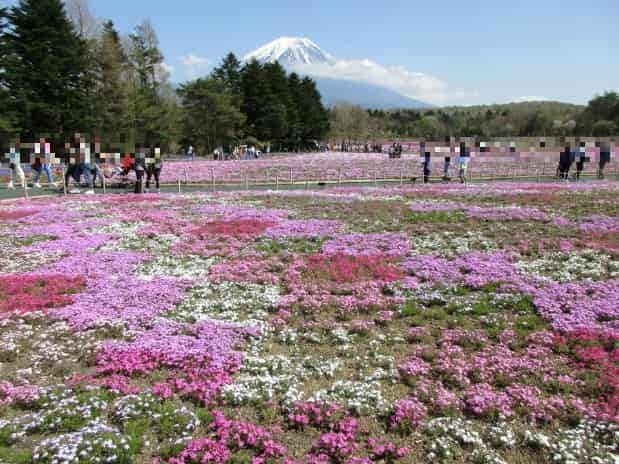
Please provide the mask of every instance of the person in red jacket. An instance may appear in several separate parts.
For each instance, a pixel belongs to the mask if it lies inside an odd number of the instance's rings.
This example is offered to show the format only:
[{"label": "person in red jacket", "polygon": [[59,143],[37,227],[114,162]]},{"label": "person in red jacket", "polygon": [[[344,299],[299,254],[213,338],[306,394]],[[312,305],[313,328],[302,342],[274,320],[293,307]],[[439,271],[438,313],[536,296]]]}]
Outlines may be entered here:
[{"label": "person in red jacket", "polygon": [[122,166],[122,174],[127,176],[129,172],[133,169],[135,162],[135,161],[131,156],[129,153],[126,153],[123,159]]}]

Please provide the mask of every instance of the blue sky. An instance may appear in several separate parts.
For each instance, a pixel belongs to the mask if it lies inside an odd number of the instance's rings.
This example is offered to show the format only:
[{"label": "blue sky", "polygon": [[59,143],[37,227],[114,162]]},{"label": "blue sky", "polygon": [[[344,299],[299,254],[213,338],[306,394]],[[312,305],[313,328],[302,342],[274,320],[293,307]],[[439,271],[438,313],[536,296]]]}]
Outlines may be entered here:
[{"label": "blue sky", "polygon": [[[157,31],[166,62],[172,68],[172,80],[179,81],[205,73],[229,51],[242,55],[280,36],[308,37],[339,60],[371,60],[372,64],[393,73],[395,80],[412,75],[421,76],[422,83],[411,89],[421,98],[430,95],[440,104],[469,104],[507,102],[522,97],[537,97],[583,104],[595,94],[607,90],[619,90],[619,0],[480,0],[419,2],[412,0],[233,0],[221,1],[199,0],[88,0],[96,17],[112,19],[122,33],[127,33],[143,19],[149,18]],[[423,77],[441,89],[424,89]],[[15,0],[0,0],[0,4],[15,4]]]}]

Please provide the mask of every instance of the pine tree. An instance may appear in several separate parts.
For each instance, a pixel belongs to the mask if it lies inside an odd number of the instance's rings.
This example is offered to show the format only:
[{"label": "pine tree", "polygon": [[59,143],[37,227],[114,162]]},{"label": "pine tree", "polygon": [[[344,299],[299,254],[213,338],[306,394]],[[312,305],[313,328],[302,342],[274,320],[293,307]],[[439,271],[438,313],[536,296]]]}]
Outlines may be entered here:
[{"label": "pine tree", "polygon": [[163,69],[162,70],[163,56],[159,49],[157,36],[150,22],[146,21],[135,28],[135,33],[130,35],[131,44],[130,63],[137,81],[133,83],[132,95],[133,111],[134,119],[133,124],[136,143],[145,144],[161,143],[160,137],[165,116],[165,109],[158,92]]},{"label": "pine tree", "polygon": [[327,113],[321,101],[321,96],[317,89],[314,81],[310,77],[306,77],[301,80],[297,103],[301,128],[301,140],[304,145],[310,145],[313,141],[322,139],[327,133],[329,129],[329,122]]},{"label": "pine tree", "polygon": [[235,95],[240,95],[241,91],[241,64],[233,52],[229,52],[222,61],[222,63],[212,71],[212,77],[224,83],[227,89]]},{"label": "pine tree", "polygon": [[265,108],[267,99],[269,99],[270,88],[265,78],[262,67],[256,60],[252,60],[243,67],[241,75],[241,87],[242,95],[241,110],[246,116],[246,122],[245,131],[247,135],[250,135],[264,141],[269,140],[269,134],[265,132],[264,121],[266,117]]},{"label": "pine tree", "polygon": [[286,71],[278,62],[274,62],[265,64],[262,69],[263,76],[269,87],[269,91],[265,96],[263,106],[263,116],[259,120],[257,124],[264,135],[262,140],[269,140],[273,143],[281,146],[282,142],[287,138],[289,130],[288,109],[291,105],[291,100]]},{"label": "pine tree", "polygon": [[78,36],[67,16],[61,0],[20,0],[18,5],[11,8],[7,15],[9,25],[2,34],[3,64],[4,71],[1,76],[0,87],[6,88],[10,96],[10,107],[17,115],[17,125],[24,135],[40,133],[58,133],[82,128],[88,112],[84,75],[86,67],[86,49],[84,41]]},{"label": "pine tree", "polygon": [[99,41],[96,45],[98,70],[98,79],[95,115],[96,123],[96,131],[110,148],[119,150],[121,139],[127,139],[130,128],[128,124],[129,116],[127,87],[124,81],[127,75],[127,58],[123,50],[119,35],[115,29],[112,21],[108,21],[103,24],[103,30]]},{"label": "pine tree", "polygon": [[300,100],[301,82],[297,73],[291,73],[288,78],[288,87],[290,96],[288,110],[288,128],[287,141],[291,149],[300,150],[301,146],[301,130],[300,111],[299,104]]},{"label": "pine tree", "polygon": [[[10,110],[10,95],[7,88],[5,86],[4,74],[6,71],[4,67],[0,66],[0,108],[3,108],[2,114],[0,114],[0,134],[7,135],[13,131],[16,123],[16,116],[13,111]],[[8,10],[5,8],[0,8],[0,37],[2,37],[4,32],[8,25],[7,20],[7,16]],[[0,40],[0,63],[6,63],[6,53],[7,51],[3,44],[3,41]]]}]

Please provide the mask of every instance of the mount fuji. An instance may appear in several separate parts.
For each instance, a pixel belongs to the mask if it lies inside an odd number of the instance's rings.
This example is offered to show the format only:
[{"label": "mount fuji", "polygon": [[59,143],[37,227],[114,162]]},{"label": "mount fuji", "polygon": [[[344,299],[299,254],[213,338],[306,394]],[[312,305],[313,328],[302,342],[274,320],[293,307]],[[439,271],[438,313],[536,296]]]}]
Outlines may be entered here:
[{"label": "mount fuji", "polygon": [[323,50],[308,38],[282,37],[260,47],[242,58],[246,62],[256,59],[259,63],[278,62],[289,71],[294,71],[300,74],[308,75],[314,79],[321,94],[325,105],[332,106],[341,103],[348,103],[374,109],[427,108],[432,105],[411,98],[387,87],[363,81],[363,76],[354,80],[346,80],[328,77],[328,69],[337,63],[336,58]]}]

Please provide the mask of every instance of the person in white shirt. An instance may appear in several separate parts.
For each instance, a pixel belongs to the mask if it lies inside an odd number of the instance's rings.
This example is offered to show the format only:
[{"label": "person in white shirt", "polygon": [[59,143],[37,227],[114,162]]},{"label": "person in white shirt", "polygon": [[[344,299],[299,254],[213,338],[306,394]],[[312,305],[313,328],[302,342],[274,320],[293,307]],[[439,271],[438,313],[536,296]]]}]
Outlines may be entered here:
[{"label": "person in white shirt", "polygon": [[466,147],[465,142],[460,142],[460,151],[458,160],[459,164],[459,176],[461,183],[466,183],[466,176],[470,159],[470,155],[467,151]]},{"label": "person in white shirt", "polygon": [[22,188],[27,189],[26,180],[24,172],[21,166],[21,161],[19,149],[19,144],[11,144],[10,148],[9,153],[6,154],[9,161],[9,167],[11,171],[10,180],[8,186],[9,189],[15,189],[15,185],[14,180],[16,176],[20,185],[21,183]]}]

